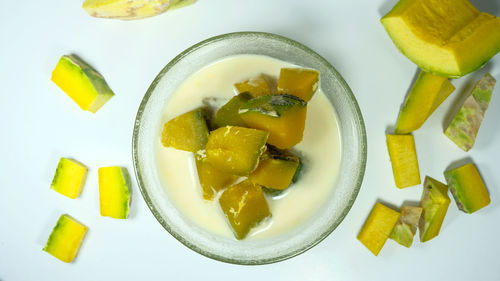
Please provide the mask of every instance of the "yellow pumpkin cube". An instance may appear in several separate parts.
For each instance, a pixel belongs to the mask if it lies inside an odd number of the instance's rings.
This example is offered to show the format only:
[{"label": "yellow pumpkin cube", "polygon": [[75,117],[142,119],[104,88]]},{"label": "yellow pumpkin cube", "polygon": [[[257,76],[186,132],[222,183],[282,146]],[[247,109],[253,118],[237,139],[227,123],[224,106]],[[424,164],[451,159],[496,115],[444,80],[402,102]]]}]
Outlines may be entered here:
[{"label": "yellow pumpkin cube", "polygon": [[400,217],[391,234],[390,238],[400,244],[408,248],[412,245],[413,239],[416,233],[423,209],[424,208],[412,206],[403,206],[400,211]]},{"label": "yellow pumpkin cube", "polygon": [[111,98],[114,94],[107,84],[102,75],[76,56],[72,55],[63,55],[60,59],[52,73],[51,80],[69,96],[82,109],[94,113]]},{"label": "yellow pumpkin cube", "polygon": [[417,185],[421,183],[418,163],[414,139],[413,135],[393,135],[387,134],[387,144],[394,177],[396,186],[402,188]]},{"label": "yellow pumpkin cube", "polygon": [[319,72],[315,70],[310,69],[296,68],[281,68],[280,75],[277,84],[277,94],[288,94],[296,96],[303,100],[307,102],[312,98],[318,87],[319,76]]},{"label": "yellow pumpkin cube", "polygon": [[444,173],[444,174],[450,190],[454,198],[459,209],[466,213],[472,213],[490,204],[491,200],[489,194],[479,173],[474,164],[470,163]]},{"label": "yellow pumpkin cube", "polygon": [[298,157],[290,153],[282,152],[271,148],[268,149],[261,158],[257,169],[249,175],[249,179],[254,183],[272,189],[283,190],[289,187],[292,182],[300,164],[300,161]]},{"label": "yellow pumpkin cube", "polygon": [[206,147],[207,160],[213,167],[221,172],[241,176],[248,176],[257,166],[260,157],[267,147],[265,145],[270,133],[260,130],[234,126],[227,126],[215,130],[210,133]]},{"label": "yellow pumpkin cube", "polygon": [[251,94],[245,92],[233,97],[216,112],[214,120],[214,124],[217,128],[226,126],[230,125],[231,126],[237,126],[244,127],[247,125],[240,116],[239,111],[240,107],[246,103],[246,102],[252,98]]},{"label": "yellow pumpkin cube", "polygon": [[103,167],[98,169],[99,185],[99,190],[100,212],[101,216],[106,216],[118,219],[127,219],[130,210],[131,194],[130,190],[131,186],[129,175],[127,169],[117,166],[111,167]]},{"label": "yellow pumpkin cube", "polygon": [[271,88],[270,87],[265,77],[262,74],[254,78],[241,82],[234,85],[237,90],[240,94],[245,92],[249,93],[252,97],[255,97],[272,94]]},{"label": "yellow pumpkin cube", "polygon": [[377,256],[382,248],[386,241],[389,237],[400,216],[400,213],[394,210],[379,203],[376,203],[370,214],[357,237],[358,240],[362,243],[376,256]]},{"label": "yellow pumpkin cube", "polygon": [[77,254],[87,231],[87,227],[69,216],[64,214],[59,219],[56,225],[53,229],[43,250],[47,252],[62,261],[68,263],[73,261]]},{"label": "yellow pumpkin cube", "polygon": [[258,97],[250,100],[240,108],[239,112],[241,117],[246,123],[250,127],[270,132],[268,143],[281,149],[289,149],[302,140],[306,120],[307,104],[301,99],[291,95],[284,94],[280,95],[270,95]]},{"label": "yellow pumpkin cube", "polygon": [[219,199],[219,203],[226,217],[230,224],[235,236],[239,240],[244,239],[253,227],[263,220],[271,215],[267,202],[263,194],[261,187],[252,183],[251,181],[246,180],[228,188],[224,191]]},{"label": "yellow pumpkin cube", "polygon": [[420,204],[423,210],[419,223],[420,242],[425,242],[432,239],[438,235],[447,212],[449,205],[451,201],[448,195],[448,187],[444,184],[432,178],[427,176],[424,182],[423,190]]},{"label": "yellow pumpkin cube", "polygon": [[208,162],[207,158],[201,155],[196,155],[196,164],[198,176],[200,182],[202,193],[203,198],[207,200],[211,200],[215,197],[216,193],[234,183],[238,178],[237,176],[222,172],[215,168]]},{"label": "yellow pumpkin cube", "polygon": [[199,108],[183,114],[165,123],[162,132],[162,138],[161,140],[164,147],[171,147],[182,150],[194,152],[204,149],[207,142],[209,133],[203,110]]},{"label": "yellow pumpkin cube", "polygon": [[60,158],[53,180],[50,188],[61,194],[70,198],[75,199],[80,195],[85,183],[88,170],[86,166],[79,162],[75,160],[66,158]]}]

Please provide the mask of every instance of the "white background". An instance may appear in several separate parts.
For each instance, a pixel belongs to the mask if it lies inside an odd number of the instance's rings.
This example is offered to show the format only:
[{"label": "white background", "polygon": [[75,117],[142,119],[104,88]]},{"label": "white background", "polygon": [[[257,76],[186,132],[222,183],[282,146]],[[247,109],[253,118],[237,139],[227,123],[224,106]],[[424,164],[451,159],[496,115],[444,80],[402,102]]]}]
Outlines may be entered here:
[{"label": "white background", "polygon": [[[442,134],[442,121],[453,102],[487,70],[500,81],[500,55],[495,57],[483,70],[454,81],[457,90],[415,134],[421,175],[430,175],[444,182],[442,173],[452,162],[470,158],[476,163],[488,187],[492,201],[491,205],[471,215],[460,212],[452,201],[439,236],[424,244],[416,240],[409,250],[389,240],[378,257],[373,256],[355,237],[377,199],[398,208],[405,201],[415,202],[420,198],[421,186],[398,190],[394,184],[384,134],[395,123],[400,106],[417,70],[416,66],[398,52],[381,26],[379,19],[395,4],[396,0],[310,1],[289,0],[273,1],[200,0],[197,4],[145,20],[127,22],[92,18],[81,9],[81,1],[71,0],[29,1],[1,1],[0,5],[0,122],[1,128],[0,163],[0,280],[357,280],[499,280],[500,276],[500,175],[497,162],[500,157],[500,89],[496,89],[474,148],[468,154],[462,151]],[[127,220],[115,220],[99,216],[97,176],[98,166],[125,165],[133,175],[131,155],[131,138],[134,120],[139,103],[154,77],[176,55],[193,44],[212,36],[235,31],[265,31],[283,35],[309,46],[330,61],[348,82],[357,98],[365,120],[368,137],[368,162],[363,184],[354,206],[341,225],[318,246],[291,260],[264,266],[241,266],[225,264],[199,255],[175,240],[155,219],[147,207],[134,181],[131,217]],[[61,54],[76,53],[103,74],[116,95],[95,114],[80,110],[49,78]],[[41,250],[61,213],[68,213],[91,228],[76,260],[71,265],[61,262]],[[76,158],[91,168],[84,191],[78,199],[71,200],[49,189],[58,159],[63,156]],[[474,0],[481,10],[500,16],[500,0]]]}]

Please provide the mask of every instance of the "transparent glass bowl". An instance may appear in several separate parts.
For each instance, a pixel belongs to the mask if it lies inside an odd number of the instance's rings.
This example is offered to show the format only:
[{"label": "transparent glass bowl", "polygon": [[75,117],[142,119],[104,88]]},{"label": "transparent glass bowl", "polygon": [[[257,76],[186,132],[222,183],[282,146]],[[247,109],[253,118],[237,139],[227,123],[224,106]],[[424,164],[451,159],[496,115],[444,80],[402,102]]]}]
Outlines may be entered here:
[{"label": "transparent glass bowl", "polygon": [[[211,258],[225,262],[239,264],[263,264],[276,262],[293,257],[311,248],[330,234],[342,221],[352,206],[361,186],[365,168],[367,147],[365,129],[363,119],[355,98],[346,82],[330,63],[309,48],[297,42],[274,34],[254,32],[239,32],[217,36],[201,42],[185,50],[164,67],[150,86],[141,103],[136,118],[133,134],[133,157],[135,172],[138,184],[144,198],[151,211],[162,226],[179,241],[194,251]],[[234,239],[213,234],[195,224],[178,211],[166,192],[159,175],[155,150],[161,130],[161,114],[170,96],[185,79],[201,68],[222,58],[240,54],[251,54],[264,55],[305,67],[320,70],[321,88],[335,109],[340,132],[341,146],[341,158],[339,176],[323,207],[304,224],[286,233],[273,238],[238,241]]]}]

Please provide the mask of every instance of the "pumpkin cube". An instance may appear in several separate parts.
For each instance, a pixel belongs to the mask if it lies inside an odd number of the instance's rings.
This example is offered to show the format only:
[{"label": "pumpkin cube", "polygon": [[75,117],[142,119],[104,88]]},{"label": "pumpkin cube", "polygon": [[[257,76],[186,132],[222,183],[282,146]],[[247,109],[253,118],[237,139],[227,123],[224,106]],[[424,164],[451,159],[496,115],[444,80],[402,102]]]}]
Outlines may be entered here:
[{"label": "pumpkin cube", "polygon": [[392,232],[390,236],[391,239],[404,246],[409,248],[412,244],[414,235],[415,235],[423,209],[421,207],[407,206],[403,206],[400,211],[401,215]]},{"label": "pumpkin cube", "polygon": [[227,126],[215,130],[210,133],[206,147],[207,160],[213,167],[221,172],[241,176],[248,176],[257,167],[260,157],[266,148],[266,142],[270,133],[260,130],[234,126]]},{"label": "pumpkin cube", "polygon": [[458,168],[445,172],[444,174],[450,190],[454,198],[459,209],[466,213],[472,213],[490,204],[490,196],[480,175],[474,164],[470,163]]},{"label": "pumpkin cube", "polygon": [[387,144],[394,177],[396,186],[402,188],[416,185],[421,183],[418,163],[414,139],[413,135],[393,135],[387,134]]},{"label": "pumpkin cube", "polygon": [[400,216],[400,213],[387,207],[380,203],[376,203],[370,214],[357,237],[358,240],[362,243],[377,257],[378,254],[389,237]]},{"label": "pumpkin cube", "polygon": [[72,262],[76,256],[87,231],[87,227],[65,214],[58,219],[57,225],[53,229],[43,250],[60,260],[67,263]]},{"label": "pumpkin cube", "polygon": [[237,90],[240,94],[245,92],[249,93],[252,97],[255,97],[272,94],[271,88],[270,87],[266,79],[263,74],[260,75],[254,78],[241,82],[234,85]]},{"label": "pumpkin cube", "polygon": [[131,194],[130,190],[131,186],[130,180],[128,172],[125,168],[115,166],[113,167],[107,167],[99,168],[98,172],[99,184],[99,190],[100,212],[101,216],[106,216],[118,219],[127,219],[130,210]]},{"label": "pumpkin cube", "polygon": [[247,125],[240,116],[238,112],[241,106],[253,97],[249,93],[245,92],[232,98],[217,111],[215,115],[214,123],[217,128],[227,126],[229,125],[234,126],[239,126],[244,127]]},{"label": "pumpkin cube", "polygon": [[235,236],[239,240],[244,239],[253,227],[263,220],[271,215],[267,202],[263,194],[261,187],[252,183],[251,181],[246,180],[228,188],[224,191],[219,199],[219,203],[226,217],[230,224]]},{"label": "pumpkin cube", "polygon": [[51,190],[52,189],[61,194],[68,197],[73,199],[77,198],[80,194],[82,190],[85,183],[88,170],[86,166],[75,160],[66,158],[60,158],[51,186]]},{"label": "pumpkin cube", "polygon": [[65,55],[61,57],[52,73],[51,80],[62,90],[82,109],[94,113],[111,98],[114,94],[107,84],[102,75],[76,56],[72,55]]},{"label": "pumpkin cube", "polygon": [[164,124],[161,141],[162,141],[163,146],[193,152],[204,149],[207,142],[209,133],[203,110],[199,108],[192,111],[185,113],[170,120]]},{"label": "pumpkin cube", "polygon": [[215,168],[210,164],[205,156],[198,154],[196,156],[196,164],[198,176],[202,190],[202,194],[203,198],[207,200],[211,200],[215,197],[216,193],[234,183],[238,178],[237,176],[222,172]]},{"label": "pumpkin cube", "polygon": [[276,149],[268,148],[261,158],[257,169],[249,175],[249,179],[253,182],[262,186],[272,189],[283,190],[289,187],[293,180],[299,167],[300,161],[298,157],[288,152],[282,152]]},{"label": "pumpkin cube", "polygon": [[496,82],[496,81],[488,72],[475,86],[445,131],[445,135],[451,140],[460,148],[465,151],[469,150],[473,147],[478,132],[491,98]]},{"label": "pumpkin cube", "polygon": [[288,94],[293,95],[307,102],[311,99],[318,87],[319,76],[319,72],[315,70],[310,69],[296,68],[282,68],[280,72],[279,78],[277,84],[277,94]]},{"label": "pumpkin cube", "polygon": [[425,242],[437,236],[439,233],[450,203],[450,199],[447,194],[448,190],[448,187],[442,183],[430,177],[426,177],[424,183],[423,191],[420,205],[423,209],[422,215],[419,222],[420,241]]},{"label": "pumpkin cube", "polygon": [[239,113],[241,117],[246,123],[250,127],[266,131],[270,133],[268,143],[282,149],[289,149],[302,140],[306,120],[307,104],[301,99],[291,95],[283,94],[281,95],[273,95],[261,96],[250,100],[240,108]]}]

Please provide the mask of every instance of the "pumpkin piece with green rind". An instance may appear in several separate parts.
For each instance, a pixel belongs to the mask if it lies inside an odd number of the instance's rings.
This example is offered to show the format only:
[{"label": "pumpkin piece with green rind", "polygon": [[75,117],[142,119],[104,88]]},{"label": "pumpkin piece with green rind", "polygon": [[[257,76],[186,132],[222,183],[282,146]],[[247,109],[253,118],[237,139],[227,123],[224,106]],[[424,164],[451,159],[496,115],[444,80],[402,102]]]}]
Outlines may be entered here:
[{"label": "pumpkin piece with green rind", "polygon": [[400,216],[400,213],[380,203],[376,203],[357,237],[358,240],[362,243],[376,256],[378,255],[383,246],[390,235]]},{"label": "pumpkin piece with green rind", "polygon": [[235,236],[239,240],[244,239],[251,229],[263,220],[271,215],[268,204],[263,194],[261,186],[255,184],[248,180],[246,180],[226,189],[219,198],[219,203],[226,217],[230,224]]},{"label": "pumpkin piece with green rind", "polygon": [[395,135],[387,134],[387,145],[396,186],[402,188],[416,185],[421,183],[417,156],[414,139],[413,135]]},{"label": "pumpkin piece with green rind", "polygon": [[460,148],[465,151],[469,150],[473,147],[478,132],[491,98],[496,82],[496,80],[487,72],[477,83],[465,101],[444,132],[446,136],[456,144]]},{"label": "pumpkin piece with green rind", "polygon": [[318,87],[319,76],[319,72],[315,70],[310,69],[298,68],[282,68],[277,82],[277,90],[276,94],[288,94],[296,96],[303,100],[307,102],[312,98]]},{"label": "pumpkin piece with green rind", "polygon": [[94,17],[127,20],[141,19],[158,15],[164,12],[186,6],[196,2],[196,0],[85,0],[82,7],[88,14]]},{"label": "pumpkin piece with green rind", "polygon": [[186,113],[185,113],[174,118],[165,123],[163,128],[161,141],[162,141],[163,146],[192,152],[196,152],[205,148],[208,138],[209,132],[202,107]]},{"label": "pumpkin piece with green rind", "polygon": [[410,93],[409,94],[399,115],[395,131],[398,134],[406,134],[416,130],[422,126],[427,119],[437,108],[455,89],[448,79],[444,77],[435,75],[424,71],[421,71]]},{"label": "pumpkin piece with green rind", "polygon": [[101,216],[105,216],[118,219],[127,219],[130,210],[131,194],[131,188],[130,177],[126,168],[115,166],[110,167],[102,167],[98,169],[99,190],[100,212]]},{"label": "pumpkin piece with green rind", "polygon": [[50,188],[63,195],[73,199],[77,198],[80,194],[82,190],[85,183],[88,170],[86,166],[79,162],[75,160],[66,158],[60,158],[53,180]]},{"label": "pumpkin piece with green rind", "polygon": [[51,80],[62,90],[82,109],[94,113],[108,101],[114,94],[104,79],[103,76],[82,60],[74,55],[65,55],[61,57],[52,73]]},{"label": "pumpkin piece with green rind", "polygon": [[392,232],[390,236],[391,239],[404,246],[409,248],[412,244],[413,238],[416,233],[421,215],[423,210],[421,207],[409,206],[403,206],[400,211],[401,215]]},{"label": "pumpkin piece with green rind", "polygon": [[473,213],[490,204],[491,200],[489,194],[481,177],[477,169],[474,164],[470,163],[444,173],[444,174],[450,190],[459,209],[466,213]]},{"label": "pumpkin piece with green rind", "polygon": [[208,162],[207,157],[201,154],[196,154],[196,164],[198,176],[200,183],[202,191],[202,195],[205,200],[213,200],[217,192],[229,186],[235,182],[238,178],[237,176],[222,172],[215,168]]},{"label": "pumpkin piece with green rind", "polygon": [[474,71],[486,64],[492,57],[500,51],[500,19],[492,15],[479,12],[468,0],[400,0],[389,13],[382,18],[381,22],[392,40],[399,50],[422,69],[428,72],[447,77],[456,78]]},{"label": "pumpkin piece with green rind", "polygon": [[289,149],[302,140],[306,120],[307,106],[306,102],[297,97],[286,94],[274,95],[261,96],[250,100],[240,108],[239,113],[241,117],[249,127],[255,128],[269,132],[269,138],[268,143],[281,149]]},{"label": "pumpkin piece with green rind", "polygon": [[420,205],[423,209],[419,224],[420,242],[425,242],[432,239],[438,235],[451,201],[447,193],[449,188],[444,184],[428,176],[425,178]]},{"label": "pumpkin piece with green rind", "polygon": [[250,100],[252,97],[249,93],[245,92],[233,97],[217,111],[215,115],[214,124],[217,128],[226,126],[230,125],[231,126],[237,126],[244,127],[247,125],[240,116],[238,112],[241,106]]},{"label": "pumpkin piece with green rind", "polygon": [[268,148],[261,158],[259,164],[259,165],[255,171],[249,175],[249,179],[256,184],[272,189],[281,190],[288,188],[293,181],[298,169],[300,162],[298,157],[287,151],[280,151],[276,149]]},{"label": "pumpkin piece with green rind", "polygon": [[235,83],[234,85],[239,94],[246,92],[248,93],[253,97],[255,97],[272,94],[271,88],[270,87],[266,79],[262,73],[261,75],[260,75],[256,77],[239,83]]},{"label": "pumpkin piece with green rind", "polygon": [[242,176],[248,176],[257,167],[260,157],[266,148],[266,142],[269,136],[268,132],[256,129],[233,126],[226,126],[217,129],[211,132],[206,147],[207,161],[216,169],[223,173],[225,173]]},{"label": "pumpkin piece with green rind", "polygon": [[52,255],[62,261],[68,263],[72,262],[76,256],[87,231],[87,227],[69,216],[65,214],[60,216],[56,225],[53,229],[43,249],[46,252]]}]

